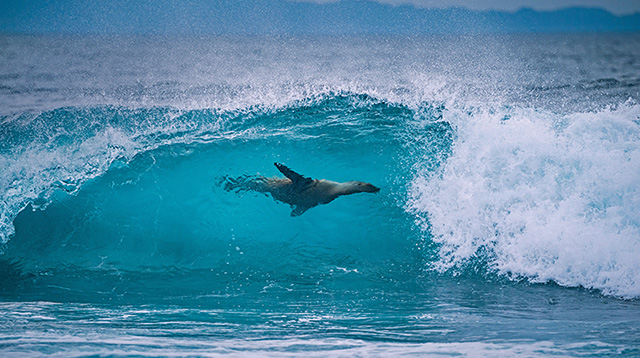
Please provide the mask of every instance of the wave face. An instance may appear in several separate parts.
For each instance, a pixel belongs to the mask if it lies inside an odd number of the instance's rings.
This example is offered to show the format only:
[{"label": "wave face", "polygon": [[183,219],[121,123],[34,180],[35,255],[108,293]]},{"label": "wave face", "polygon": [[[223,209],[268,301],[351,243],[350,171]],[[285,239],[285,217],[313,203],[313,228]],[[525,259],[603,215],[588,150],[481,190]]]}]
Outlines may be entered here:
[{"label": "wave face", "polygon": [[[136,275],[151,271],[159,281],[167,270],[199,274],[205,269],[210,277],[191,287],[193,294],[204,294],[218,283],[220,291],[229,290],[228,280],[257,282],[262,290],[264,283],[285,281],[288,275],[323,277],[335,270],[366,272],[373,277],[386,270],[400,276],[421,270],[410,262],[415,259],[414,244],[421,241],[411,230],[411,218],[403,209],[403,194],[412,174],[406,164],[418,147],[408,139],[417,120],[415,112],[403,105],[391,104],[365,95],[332,94],[294,103],[284,108],[220,112],[205,110],[182,111],[160,108],[139,111],[113,107],[81,109],[67,108],[42,113],[26,125],[13,128],[11,154],[15,157],[6,173],[13,173],[5,204],[5,237],[14,236],[6,244],[5,257],[28,271],[55,270],[57,279],[86,270],[90,278],[105,270],[128,271]],[[290,207],[261,194],[224,191],[223,177],[255,174],[280,175],[272,162],[284,162],[305,175],[341,181],[360,179],[385,187],[385,195],[356,195],[314,208],[302,218],[289,218]],[[434,153],[446,152],[452,143],[452,128],[441,119],[437,109],[428,107],[420,122],[421,141],[429,138]],[[70,280],[65,286],[87,293],[87,282]],[[97,278],[93,284],[95,294],[111,283]],[[51,132],[41,131],[44,123],[56,123]],[[435,168],[441,160],[438,156],[426,160]],[[25,137],[31,141],[28,147],[19,146]],[[309,263],[309,256],[321,260]],[[129,295],[137,289],[128,286]]]},{"label": "wave face", "polygon": [[[215,348],[183,336],[211,337],[222,354],[235,347],[249,356],[307,350],[335,355],[439,351],[454,354],[517,352],[527,355],[603,355],[625,352],[633,356],[640,318],[640,129],[639,40],[637,36],[550,36],[538,37],[323,38],[150,38],[0,37],[0,246],[0,297],[5,308],[0,319],[21,323],[0,329],[0,337],[10,340],[6,353],[79,355],[85,349],[113,354],[111,343],[121,342],[125,353],[142,354],[141,342],[154,341],[154,355],[176,355],[174,348],[161,344],[166,334],[198,356]],[[279,162],[306,176],[337,181],[363,180],[382,188],[379,193],[346,196],[292,218],[290,206],[261,193],[224,191],[225,177],[281,176],[272,163]],[[30,336],[34,328],[42,334],[31,352],[19,337]],[[86,329],[105,338],[94,343],[76,339]],[[85,321],[92,314],[106,326],[96,327]],[[61,336],[47,336],[52,323]],[[256,339],[268,346],[238,343]]]}]

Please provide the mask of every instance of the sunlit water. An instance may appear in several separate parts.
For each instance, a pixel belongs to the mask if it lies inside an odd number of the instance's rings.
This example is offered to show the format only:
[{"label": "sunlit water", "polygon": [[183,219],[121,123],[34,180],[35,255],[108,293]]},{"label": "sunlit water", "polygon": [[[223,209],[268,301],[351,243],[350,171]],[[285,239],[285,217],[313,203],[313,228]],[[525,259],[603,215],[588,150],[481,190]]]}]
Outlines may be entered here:
[{"label": "sunlit water", "polygon": [[[381,38],[290,38],[0,37],[0,278],[0,352],[2,356],[171,355],[256,355],[355,356],[359,355],[574,356],[640,356],[640,38],[636,35],[547,35],[543,36]],[[363,193],[340,198],[293,218],[289,206],[260,193],[226,191],[221,184],[225,176],[280,175],[272,163],[281,161],[303,175],[337,181],[362,180],[383,188],[378,194]]]}]

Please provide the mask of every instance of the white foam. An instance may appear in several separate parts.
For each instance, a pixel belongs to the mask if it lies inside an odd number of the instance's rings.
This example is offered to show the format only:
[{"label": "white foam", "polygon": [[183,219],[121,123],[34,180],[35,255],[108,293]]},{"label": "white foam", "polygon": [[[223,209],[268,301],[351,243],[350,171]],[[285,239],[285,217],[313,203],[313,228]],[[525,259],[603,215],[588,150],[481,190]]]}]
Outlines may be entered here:
[{"label": "white foam", "polygon": [[553,281],[561,285],[599,289],[605,294],[628,298],[640,298],[640,122],[640,105],[627,104],[616,108],[595,112],[560,115],[527,109],[478,110],[474,109],[445,111],[444,118],[456,127],[457,137],[451,156],[441,172],[434,176],[425,171],[418,173],[411,185],[408,209],[415,214],[423,228],[430,231],[434,241],[440,244],[439,259],[433,269],[457,271],[478,257],[488,262],[490,268],[502,274],[526,278],[533,282]]}]

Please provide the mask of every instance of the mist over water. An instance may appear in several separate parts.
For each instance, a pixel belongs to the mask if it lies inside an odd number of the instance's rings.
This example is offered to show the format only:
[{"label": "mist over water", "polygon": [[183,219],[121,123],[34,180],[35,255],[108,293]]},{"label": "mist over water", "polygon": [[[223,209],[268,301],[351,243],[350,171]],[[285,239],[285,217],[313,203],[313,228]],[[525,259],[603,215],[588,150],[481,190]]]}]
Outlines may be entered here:
[{"label": "mist over water", "polygon": [[[185,351],[196,355],[243,354],[379,355],[441,353],[471,355],[575,356],[636,355],[640,316],[640,106],[640,37],[633,35],[548,35],[540,36],[289,38],[246,37],[128,37],[0,36],[0,268],[4,352],[15,355],[65,354],[170,355]],[[349,195],[291,218],[289,206],[260,193],[225,192],[220,178],[248,175],[279,176],[273,162],[281,162],[304,175],[318,179],[367,181],[381,188],[380,193]]]}]

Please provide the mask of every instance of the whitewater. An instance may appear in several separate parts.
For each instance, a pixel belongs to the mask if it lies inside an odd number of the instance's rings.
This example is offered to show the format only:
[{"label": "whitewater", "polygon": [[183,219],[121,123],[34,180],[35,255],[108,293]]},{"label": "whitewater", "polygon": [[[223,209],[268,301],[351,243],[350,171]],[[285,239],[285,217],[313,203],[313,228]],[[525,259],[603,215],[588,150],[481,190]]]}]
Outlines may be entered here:
[{"label": "whitewater", "polygon": [[[606,35],[556,35],[379,37],[302,37],[0,36],[0,352],[2,356],[362,356],[430,355],[497,356],[638,356],[640,331],[640,35]],[[272,164],[280,161],[305,176],[338,181],[361,180],[382,188],[378,194],[354,194],[291,218],[289,206],[261,193],[225,191],[221,182],[227,177],[281,175]]]}]

